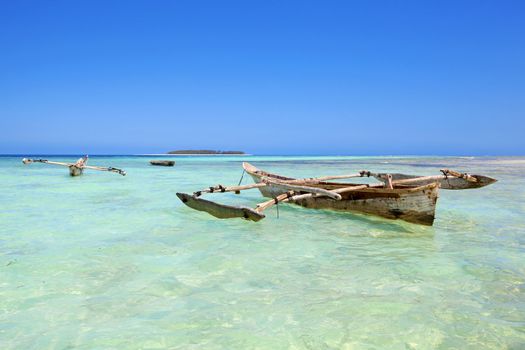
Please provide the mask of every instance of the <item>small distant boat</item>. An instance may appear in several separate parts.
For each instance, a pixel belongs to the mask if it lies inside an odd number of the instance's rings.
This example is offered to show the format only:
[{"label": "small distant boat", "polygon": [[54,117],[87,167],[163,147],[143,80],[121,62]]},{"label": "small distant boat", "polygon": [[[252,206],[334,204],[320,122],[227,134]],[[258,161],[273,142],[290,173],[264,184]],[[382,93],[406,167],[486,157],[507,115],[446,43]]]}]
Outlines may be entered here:
[{"label": "small distant boat", "polygon": [[44,159],[31,159],[23,158],[22,161],[24,164],[39,163],[62,166],[68,167],[70,176],[79,176],[83,174],[84,169],[89,169],[101,171],[113,172],[124,176],[127,174],[124,170],[112,167],[87,166],[88,159],[87,155],[80,158],[74,163],[68,163],[51,161]]},{"label": "small distant boat", "polygon": [[151,163],[149,164],[156,166],[166,166],[170,167],[175,165],[175,161],[169,160],[153,160],[149,162]]},{"label": "small distant boat", "polygon": [[[227,187],[220,185],[196,192],[192,195],[181,193],[176,194],[182,202],[193,209],[206,212],[218,218],[242,218],[252,221],[258,221],[264,218],[263,210],[280,203],[290,202],[307,208],[354,212],[374,215],[390,219],[398,219],[413,223],[431,226],[434,220],[439,187],[442,186],[447,189],[461,189],[482,187],[497,181],[485,176],[464,174],[445,169],[442,175],[425,177],[399,174],[376,174],[365,170],[355,174],[327,176],[314,178],[296,179],[266,172],[246,162],[242,165],[245,172],[253,178],[255,184],[249,185]],[[254,209],[246,207],[221,204],[199,198],[204,193],[230,192],[241,193],[239,191],[257,188],[264,197],[273,198],[257,205]],[[328,180],[344,179],[357,177],[375,177],[383,182],[379,184],[357,184],[328,182]]]}]

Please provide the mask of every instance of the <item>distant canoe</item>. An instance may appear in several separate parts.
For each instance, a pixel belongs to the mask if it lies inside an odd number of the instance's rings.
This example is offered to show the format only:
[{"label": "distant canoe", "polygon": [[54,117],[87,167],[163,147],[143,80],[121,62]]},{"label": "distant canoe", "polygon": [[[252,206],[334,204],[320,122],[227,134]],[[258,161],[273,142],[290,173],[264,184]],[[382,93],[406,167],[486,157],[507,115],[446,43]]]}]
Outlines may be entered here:
[{"label": "distant canoe", "polygon": [[175,165],[175,161],[169,160],[154,160],[150,161],[151,166],[152,165],[159,166],[168,166],[170,167]]},{"label": "distant canoe", "polygon": [[67,163],[61,162],[51,161],[44,159],[31,159],[23,158],[22,160],[23,164],[41,163],[53,165],[64,166],[69,168],[69,172],[71,176],[79,176],[83,174],[84,169],[89,169],[101,171],[113,172],[124,176],[127,174],[124,170],[112,167],[90,166],[86,165],[88,157],[86,156],[73,163]]}]

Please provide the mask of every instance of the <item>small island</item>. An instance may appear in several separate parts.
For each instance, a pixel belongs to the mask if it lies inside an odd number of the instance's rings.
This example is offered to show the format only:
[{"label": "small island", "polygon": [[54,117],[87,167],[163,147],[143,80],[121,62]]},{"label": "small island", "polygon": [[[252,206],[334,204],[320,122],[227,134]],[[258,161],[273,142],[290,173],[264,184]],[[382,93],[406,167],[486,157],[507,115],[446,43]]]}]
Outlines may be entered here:
[{"label": "small island", "polygon": [[178,150],[174,151],[170,151],[166,153],[168,154],[183,155],[245,155],[245,152],[239,151],[227,151],[207,150]]}]

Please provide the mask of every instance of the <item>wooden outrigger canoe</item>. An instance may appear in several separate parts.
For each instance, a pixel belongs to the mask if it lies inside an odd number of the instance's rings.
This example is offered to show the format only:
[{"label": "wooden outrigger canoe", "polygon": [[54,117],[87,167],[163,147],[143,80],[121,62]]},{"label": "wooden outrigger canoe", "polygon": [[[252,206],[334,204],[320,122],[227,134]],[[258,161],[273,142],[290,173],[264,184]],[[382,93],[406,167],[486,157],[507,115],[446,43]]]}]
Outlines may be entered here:
[{"label": "wooden outrigger canoe", "polygon": [[[311,196],[300,198],[289,202],[308,208],[317,209],[326,209],[340,211],[356,212],[375,215],[390,219],[399,219],[409,222],[425,225],[432,225],[435,217],[435,208],[438,197],[438,183],[432,182],[417,186],[406,184],[392,184],[391,189],[382,185],[369,185],[342,183],[336,183],[311,179],[301,179],[310,186],[336,192],[342,189],[346,190],[341,193],[341,200],[334,199],[324,196]],[[242,167],[253,179],[257,183],[263,182],[267,179],[275,179],[286,182],[302,181],[266,172],[259,169],[250,164],[245,162]],[[273,198],[283,194],[283,188],[278,185],[271,185],[258,188],[263,196]],[[366,176],[366,173],[359,176]]]},{"label": "wooden outrigger canoe", "polygon": [[[497,181],[487,176],[463,174],[450,170],[442,170],[443,175],[426,177],[398,174],[377,174],[366,171],[348,175],[339,175],[300,179],[296,179],[266,172],[248,163],[243,163],[243,168],[254,180],[256,184],[225,187],[220,185],[198,191],[193,194],[177,193],[182,202],[194,209],[207,212],[218,218],[242,218],[252,221],[258,221],[264,218],[263,210],[280,203],[290,202],[309,208],[364,213],[391,219],[400,219],[408,222],[432,226],[435,216],[435,208],[438,197],[438,190],[441,185],[446,189],[462,189],[482,187]],[[199,197],[204,193],[241,192],[239,191],[258,188],[262,195],[271,199],[258,205],[254,208],[227,205],[205,200]],[[355,178],[357,177],[373,177],[383,182],[379,184],[356,184],[327,182],[329,180]]]},{"label": "wooden outrigger canoe", "polygon": [[84,169],[89,169],[93,170],[113,172],[125,176],[126,172],[124,170],[112,167],[108,167],[88,166],[87,163],[88,157],[86,156],[81,158],[75,163],[68,163],[51,161],[44,159],[31,159],[23,158],[22,161],[24,164],[41,163],[62,166],[68,167],[70,176],[79,176],[83,174]]}]

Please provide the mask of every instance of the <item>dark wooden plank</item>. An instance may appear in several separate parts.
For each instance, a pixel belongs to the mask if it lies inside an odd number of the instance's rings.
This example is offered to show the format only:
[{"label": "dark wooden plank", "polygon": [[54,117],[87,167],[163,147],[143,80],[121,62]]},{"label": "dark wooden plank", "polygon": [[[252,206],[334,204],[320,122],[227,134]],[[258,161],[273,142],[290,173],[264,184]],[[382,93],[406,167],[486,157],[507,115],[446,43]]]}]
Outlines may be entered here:
[{"label": "dark wooden plank", "polygon": [[184,193],[177,193],[178,198],[187,206],[193,209],[206,212],[213,216],[221,219],[236,218],[241,218],[252,221],[258,221],[266,217],[265,215],[258,212],[253,209],[247,207],[233,206],[218,203],[210,201]]}]

